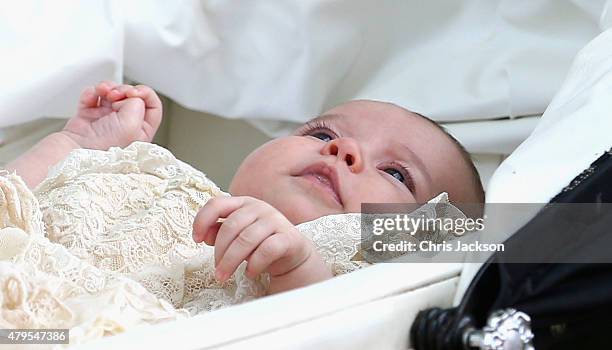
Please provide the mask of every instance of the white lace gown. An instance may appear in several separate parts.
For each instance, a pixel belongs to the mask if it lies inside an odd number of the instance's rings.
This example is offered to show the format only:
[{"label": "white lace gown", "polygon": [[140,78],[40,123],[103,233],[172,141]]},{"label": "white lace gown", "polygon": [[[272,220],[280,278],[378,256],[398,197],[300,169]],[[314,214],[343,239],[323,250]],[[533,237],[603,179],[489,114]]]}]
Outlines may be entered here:
[{"label": "white lace gown", "polygon": [[[0,328],[70,328],[71,344],[78,343],[121,332],[140,324],[151,324],[183,318],[256,298],[265,295],[268,284],[267,274],[263,274],[252,280],[244,275],[244,262],[230,280],[220,284],[214,277],[214,248],[192,241],[192,222],[198,210],[212,197],[227,195],[203,174],[177,159],[167,150],[153,144],[137,142],[123,149],[113,148],[108,151],[74,150],[66,159],[51,170],[49,175],[32,194],[17,175],[0,176],[0,306]],[[298,229],[312,241],[335,274],[347,273],[369,264],[350,260],[357,253],[360,240],[359,213],[329,216],[299,225]]]}]

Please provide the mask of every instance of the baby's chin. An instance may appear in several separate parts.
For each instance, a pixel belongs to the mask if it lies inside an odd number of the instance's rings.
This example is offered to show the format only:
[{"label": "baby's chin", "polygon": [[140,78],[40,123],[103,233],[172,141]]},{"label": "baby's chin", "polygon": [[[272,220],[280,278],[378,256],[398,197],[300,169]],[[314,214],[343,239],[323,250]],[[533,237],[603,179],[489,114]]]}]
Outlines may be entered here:
[{"label": "baby's chin", "polygon": [[294,192],[292,196],[284,196],[284,198],[269,198],[266,202],[273,206],[283,214],[289,221],[295,225],[314,220],[327,215],[340,213],[336,210],[335,211],[320,204],[310,198],[305,198]]}]

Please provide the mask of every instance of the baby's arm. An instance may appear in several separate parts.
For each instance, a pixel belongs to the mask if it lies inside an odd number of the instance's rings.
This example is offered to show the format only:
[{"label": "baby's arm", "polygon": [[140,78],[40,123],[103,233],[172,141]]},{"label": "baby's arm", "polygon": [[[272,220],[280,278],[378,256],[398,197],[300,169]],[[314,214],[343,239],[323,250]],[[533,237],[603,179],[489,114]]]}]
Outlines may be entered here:
[{"label": "baby's arm", "polygon": [[6,169],[10,171],[15,171],[24,181],[29,188],[33,189],[46,177],[49,167],[65,158],[72,149],[79,148],[78,144],[65,134],[58,132],[47,136],[22,155],[15,160],[6,165]]},{"label": "baby's arm", "polygon": [[145,86],[118,85],[111,82],[101,82],[97,86],[86,89],[81,95],[77,115],[69,120],[62,131],[49,135],[20,157],[8,164],[6,168],[19,174],[30,188],[34,188],[45,178],[50,167],[65,158],[70,151],[76,148],[84,148],[106,150],[113,146],[124,147],[137,140],[150,142],[159,126],[162,116],[162,109],[161,102],[153,90]]},{"label": "baby's arm", "polygon": [[[304,286],[331,278],[332,273],[314,247],[282,213],[263,201],[250,197],[217,197],[210,200],[198,213],[194,221],[193,238],[198,243],[203,241],[207,244],[215,246],[216,277],[221,281],[227,280],[234,272],[242,261],[247,261],[246,276],[253,278],[264,271],[270,273],[270,286],[268,292],[271,294]],[[221,218],[225,218],[222,224],[216,221]]]}]

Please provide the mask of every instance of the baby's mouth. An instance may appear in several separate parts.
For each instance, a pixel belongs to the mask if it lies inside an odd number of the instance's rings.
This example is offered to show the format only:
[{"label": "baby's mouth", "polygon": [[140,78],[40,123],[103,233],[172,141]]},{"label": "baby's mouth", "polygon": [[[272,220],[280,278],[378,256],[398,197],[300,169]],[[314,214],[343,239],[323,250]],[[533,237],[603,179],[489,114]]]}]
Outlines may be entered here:
[{"label": "baby's mouth", "polygon": [[310,182],[332,197],[335,202],[342,207],[344,206],[339,192],[338,177],[336,170],[326,164],[316,164],[305,169],[299,176]]}]

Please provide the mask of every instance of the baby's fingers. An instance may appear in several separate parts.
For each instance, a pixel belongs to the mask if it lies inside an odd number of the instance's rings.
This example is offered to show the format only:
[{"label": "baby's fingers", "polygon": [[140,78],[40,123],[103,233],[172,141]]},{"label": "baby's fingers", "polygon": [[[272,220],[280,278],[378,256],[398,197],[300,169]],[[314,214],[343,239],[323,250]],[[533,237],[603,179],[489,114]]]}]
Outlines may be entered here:
[{"label": "baby's fingers", "polygon": [[[209,230],[205,235],[204,240],[207,244],[214,244],[215,248],[215,265],[217,265],[228,248],[234,240],[239,238],[239,236],[246,228],[255,223],[258,218],[257,211],[247,205],[245,205],[234,211],[224,220],[217,232]],[[252,247],[253,250],[256,247]]]},{"label": "baby's fingers", "polygon": [[193,238],[196,243],[202,242],[206,237],[207,232],[219,226],[218,221],[219,218],[225,218],[244,204],[244,197],[216,197],[209,200],[198,212],[194,219],[193,228]]},{"label": "baby's fingers", "polygon": [[[89,108],[98,107],[100,104],[100,99],[105,98],[109,91],[111,91],[117,84],[111,81],[100,81],[97,85],[86,88],[81,94],[79,102],[79,108]],[[109,105],[108,103],[104,105]]]},{"label": "baby's fingers", "polygon": [[124,122],[127,122],[127,119],[133,120],[134,123],[138,124],[140,119],[142,120],[144,113],[144,105],[141,99],[134,98],[130,98],[112,103],[112,109],[117,112],[119,117],[123,119]]},{"label": "baby's fingers", "polygon": [[118,84],[112,81],[105,80],[100,82],[94,87],[95,93],[97,96],[96,98],[98,99],[97,104],[98,102],[100,106],[110,106],[111,102],[111,101],[107,100],[107,96],[110,91],[118,85]]},{"label": "baby's fingers", "polygon": [[[215,244],[216,276],[220,281],[224,281],[235,271],[242,261],[246,260],[257,248],[265,240],[274,233],[269,221],[263,220],[257,220],[243,230],[233,239],[225,250],[219,249],[219,245]],[[220,231],[218,239],[225,238]],[[223,230],[223,225],[220,230]]]},{"label": "baby's fingers", "polygon": [[[286,234],[274,234],[265,239],[250,256],[247,261],[246,275],[250,278],[254,278],[259,274],[268,270],[270,266],[275,262],[286,257],[291,249],[292,245],[290,236]],[[285,273],[293,269],[296,266],[283,266],[283,271],[273,271],[277,273]]]},{"label": "baby's fingers", "polygon": [[85,89],[81,94],[79,100],[79,109],[97,107],[99,96],[96,92],[96,90],[93,86]]},{"label": "baby's fingers", "polygon": [[115,87],[108,91],[107,95],[106,93],[106,98],[110,101],[114,102],[122,100],[128,97],[138,97],[136,96],[131,96],[136,90],[136,88],[130,85],[128,85],[124,84],[124,85],[115,86]]},{"label": "baby's fingers", "polygon": [[146,111],[144,121],[143,130],[148,137],[152,139],[161,123],[163,110],[162,109],[162,102],[154,90],[147,86],[143,85],[138,85],[132,90],[128,91],[128,97],[138,97],[144,99]]},{"label": "baby's fingers", "polygon": [[147,86],[143,85],[137,85],[133,89],[129,91],[128,96],[131,97],[139,97],[143,99],[145,103],[146,108],[149,109],[153,108],[157,108],[161,110],[162,106],[162,103],[160,99],[153,89]]}]

